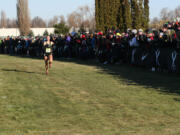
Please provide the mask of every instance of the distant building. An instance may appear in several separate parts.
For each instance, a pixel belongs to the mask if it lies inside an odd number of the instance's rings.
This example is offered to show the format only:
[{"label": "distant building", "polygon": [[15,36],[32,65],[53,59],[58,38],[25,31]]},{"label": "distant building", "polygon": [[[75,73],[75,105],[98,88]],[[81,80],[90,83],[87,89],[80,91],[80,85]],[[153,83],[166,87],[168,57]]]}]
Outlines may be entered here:
[{"label": "distant building", "polygon": [[[1,28],[0,31],[0,37],[13,36],[20,36],[20,33],[18,28]],[[44,32],[47,30],[49,34],[54,34],[54,28],[31,28],[32,32],[33,30],[34,36],[43,36]]]}]

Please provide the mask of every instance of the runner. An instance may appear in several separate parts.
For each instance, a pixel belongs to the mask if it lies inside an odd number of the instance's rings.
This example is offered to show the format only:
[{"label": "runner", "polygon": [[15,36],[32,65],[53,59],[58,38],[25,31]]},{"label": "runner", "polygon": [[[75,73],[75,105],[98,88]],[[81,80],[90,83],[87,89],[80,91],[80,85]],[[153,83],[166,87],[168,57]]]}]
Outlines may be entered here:
[{"label": "runner", "polygon": [[50,40],[50,36],[47,36],[46,40],[48,40],[44,42],[44,59],[45,63],[46,75],[48,75],[49,68],[53,67],[52,66],[53,58],[53,51],[52,46],[55,44]]}]

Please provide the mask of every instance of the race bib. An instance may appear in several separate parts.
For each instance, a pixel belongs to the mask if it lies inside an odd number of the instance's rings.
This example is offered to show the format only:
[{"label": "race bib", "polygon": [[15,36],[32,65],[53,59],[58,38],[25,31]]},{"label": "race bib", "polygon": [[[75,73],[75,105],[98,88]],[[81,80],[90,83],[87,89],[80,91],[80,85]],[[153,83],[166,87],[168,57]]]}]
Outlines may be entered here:
[{"label": "race bib", "polygon": [[46,53],[51,53],[51,48],[46,48]]}]

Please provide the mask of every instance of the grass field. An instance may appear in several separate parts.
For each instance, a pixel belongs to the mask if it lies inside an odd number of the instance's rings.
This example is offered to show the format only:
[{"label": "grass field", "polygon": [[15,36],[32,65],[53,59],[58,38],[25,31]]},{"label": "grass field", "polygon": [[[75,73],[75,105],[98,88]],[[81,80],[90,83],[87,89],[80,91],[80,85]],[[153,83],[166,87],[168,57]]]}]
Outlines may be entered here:
[{"label": "grass field", "polygon": [[126,66],[104,66],[95,62],[96,61],[85,62],[77,60],[69,60],[55,61],[53,67],[50,72],[49,76],[44,75],[44,62],[39,59],[22,58],[3,55],[0,55],[0,135],[180,135],[180,75],[177,75],[165,73],[153,73],[143,69]]}]

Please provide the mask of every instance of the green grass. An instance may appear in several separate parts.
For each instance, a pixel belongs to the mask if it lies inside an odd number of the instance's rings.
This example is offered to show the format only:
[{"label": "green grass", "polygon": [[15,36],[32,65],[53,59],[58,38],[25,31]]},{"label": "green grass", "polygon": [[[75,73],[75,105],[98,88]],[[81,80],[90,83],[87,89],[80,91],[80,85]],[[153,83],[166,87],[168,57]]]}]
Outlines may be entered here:
[{"label": "green grass", "polygon": [[180,80],[180,76],[172,74],[162,73],[153,73],[140,68],[136,68],[128,66],[103,66],[92,61],[88,62],[84,62],[77,60],[65,61],[55,61],[51,70],[49,76],[44,75],[44,64],[43,60],[13,57],[4,55],[0,55],[0,135],[180,135]]}]

